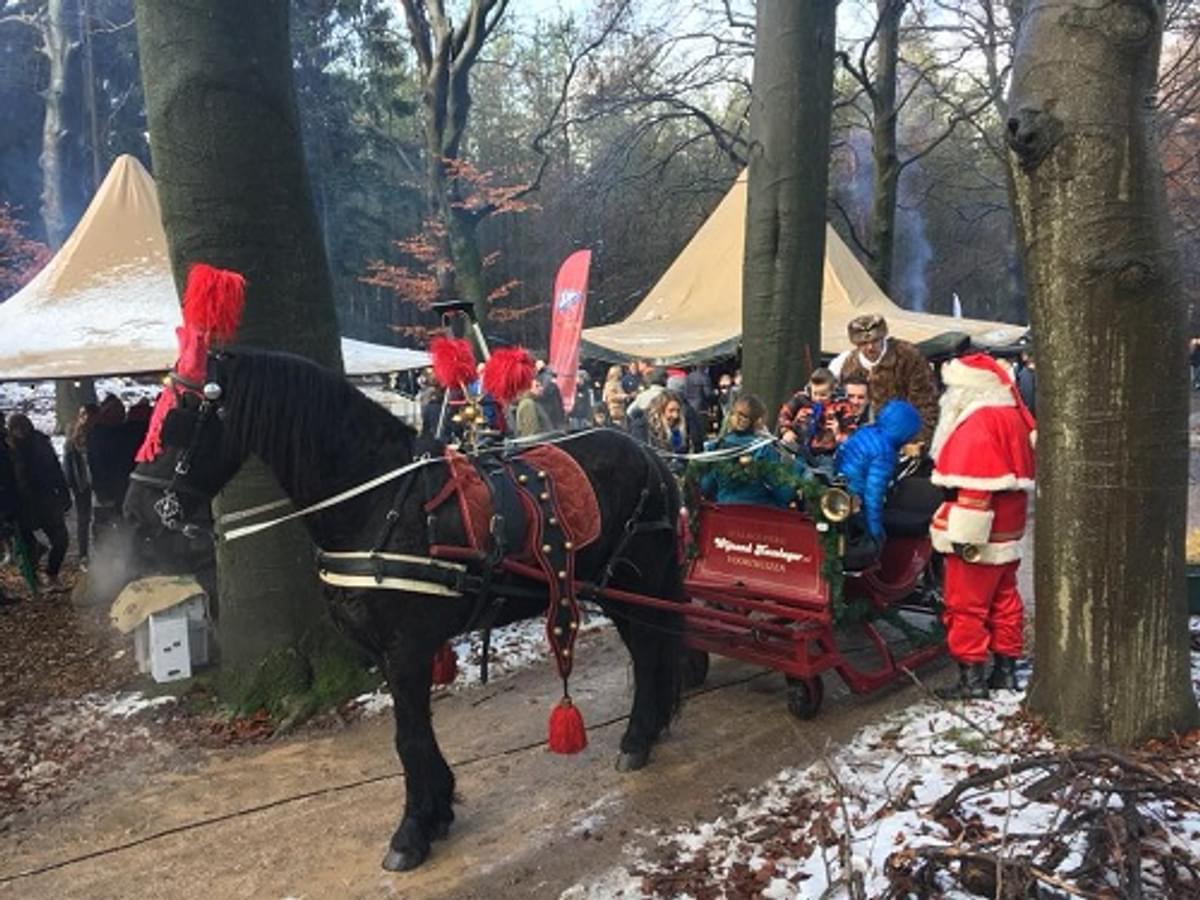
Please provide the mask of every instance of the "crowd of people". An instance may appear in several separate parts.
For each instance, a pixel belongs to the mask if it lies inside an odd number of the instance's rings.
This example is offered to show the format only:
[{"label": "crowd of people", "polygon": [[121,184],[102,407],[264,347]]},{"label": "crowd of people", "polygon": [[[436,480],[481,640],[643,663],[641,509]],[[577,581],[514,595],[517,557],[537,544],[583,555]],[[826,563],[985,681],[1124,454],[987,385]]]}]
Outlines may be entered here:
[{"label": "crowd of people", "polygon": [[[86,569],[95,538],[106,529],[116,528],[137,449],[145,435],[152,410],[147,400],[140,401],[127,410],[120,398],[110,394],[99,404],[84,404],[67,431],[61,463],[48,435],[36,429],[28,416],[19,412],[0,418],[0,540],[14,553],[22,555],[30,573],[42,584],[57,584],[72,540],[66,521],[74,509],[75,545],[81,568]],[[0,595],[0,604],[15,602],[13,598]]]}]

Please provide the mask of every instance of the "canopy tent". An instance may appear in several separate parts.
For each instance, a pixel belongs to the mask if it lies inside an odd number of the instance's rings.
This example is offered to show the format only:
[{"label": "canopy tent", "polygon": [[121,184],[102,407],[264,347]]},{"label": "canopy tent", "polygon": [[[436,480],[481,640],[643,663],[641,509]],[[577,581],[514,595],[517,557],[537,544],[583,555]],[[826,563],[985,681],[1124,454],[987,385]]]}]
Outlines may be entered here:
[{"label": "canopy tent", "polygon": [[[177,353],[175,329],[181,322],[179,301],[171,269],[154,181],[135,158],[123,155],[116,160],[74,231],[46,267],[28,284],[0,306],[0,380],[36,380],[160,372],[171,368]],[[347,374],[361,375],[419,368],[429,364],[428,353],[342,338],[342,351]]]},{"label": "canopy tent", "polygon": [[[634,358],[665,364],[696,362],[735,353],[741,338],[743,246],[748,184],[743,171],[732,188],[633,313],[622,322],[583,330],[584,354],[615,361]],[[876,284],[834,229],[827,226],[822,307],[822,351],[833,355],[849,347],[845,326],[855,316],[871,313],[886,316],[890,334],[916,343],[949,332],[964,332],[981,346],[1012,345],[1028,330],[1022,326],[908,311],[895,304]]]}]

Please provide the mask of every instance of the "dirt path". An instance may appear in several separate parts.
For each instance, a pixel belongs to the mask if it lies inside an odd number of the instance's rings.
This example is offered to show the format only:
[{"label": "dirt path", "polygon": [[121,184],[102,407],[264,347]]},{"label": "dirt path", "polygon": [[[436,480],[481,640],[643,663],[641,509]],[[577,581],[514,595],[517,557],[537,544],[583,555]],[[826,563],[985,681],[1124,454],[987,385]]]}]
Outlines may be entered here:
[{"label": "dirt path", "polygon": [[589,721],[590,748],[576,757],[551,757],[540,744],[558,682],[548,664],[536,666],[499,683],[445,697],[434,705],[440,741],[459,778],[459,820],[425,866],[407,875],[390,875],[378,867],[400,809],[401,780],[390,744],[390,716],[379,716],[331,736],[281,744],[267,750],[211,752],[195,763],[109,789],[5,838],[0,849],[0,897],[26,900],[178,897],[353,898],[397,897],[454,898],[556,897],[569,886],[616,863],[643,829],[715,815],[723,794],[759,784],[785,766],[810,763],[829,742],[843,741],[865,723],[909,701],[915,689],[907,687],[864,698],[850,697],[831,679],[823,712],[813,723],[798,722],[786,712],[783,678],[735,663],[716,659],[706,687],[689,698],[672,734],[656,751],[651,767],[639,774],[621,775],[613,767],[629,691],[627,658],[610,631],[590,638],[572,688]]}]

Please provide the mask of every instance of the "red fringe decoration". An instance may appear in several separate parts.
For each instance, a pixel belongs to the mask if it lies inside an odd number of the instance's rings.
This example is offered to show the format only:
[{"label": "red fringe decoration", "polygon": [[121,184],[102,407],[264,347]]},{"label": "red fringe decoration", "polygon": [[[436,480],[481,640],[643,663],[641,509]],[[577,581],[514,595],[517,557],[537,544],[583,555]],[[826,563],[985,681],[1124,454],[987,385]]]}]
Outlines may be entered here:
[{"label": "red fringe decoration", "polygon": [[432,366],[435,378],[442,388],[451,389],[473,382],[476,377],[476,362],[471,344],[467,340],[458,338],[437,337],[430,342],[429,349],[432,359]]},{"label": "red fringe decoration", "polygon": [[580,752],[587,747],[587,737],[585,725],[581,713],[568,696],[564,696],[551,712],[548,729],[548,744],[551,752],[567,755]]},{"label": "red fringe decoration", "polygon": [[245,301],[245,280],[242,275],[231,270],[221,269],[202,263],[196,263],[189,271],[183,299],[183,317],[185,323],[203,333],[212,334],[219,342],[228,342],[233,338],[240,323]]},{"label": "red fringe decoration", "polygon": [[507,406],[531,387],[536,370],[534,361],[524,348],[515,347],[500,349],[494,352],[486,364],[483,375],[483,389],[498,402]]},{"label": "red fringe decoration", "polygon": [[457,676],[457,658],[455,649],[447,642],[436,652],[432,665],[432,684],[437,685],[445,685],[454,682]]}]

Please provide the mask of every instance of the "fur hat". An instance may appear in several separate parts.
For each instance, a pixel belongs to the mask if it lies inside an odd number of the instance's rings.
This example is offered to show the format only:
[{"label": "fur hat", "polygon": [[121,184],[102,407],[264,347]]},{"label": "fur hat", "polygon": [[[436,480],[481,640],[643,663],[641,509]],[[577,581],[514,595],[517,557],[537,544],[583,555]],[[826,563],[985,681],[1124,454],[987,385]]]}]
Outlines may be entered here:
[{"label": "fur hat", "polygon": [[867,314],[858,316],[850,320],[847,327],[848,335],[852,344],[857,345],[880,339],[888,334],[887,322],[883,316],[875,314]]}]

